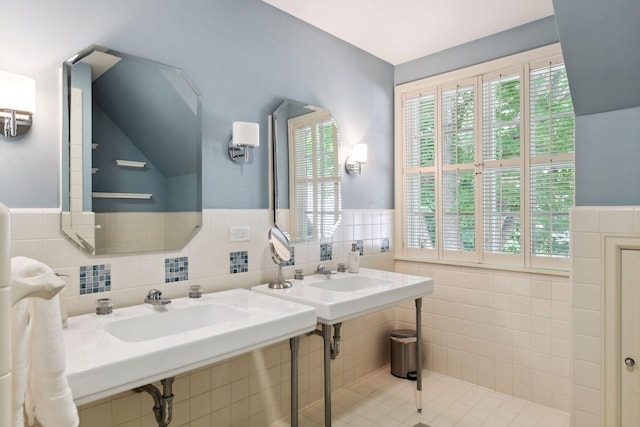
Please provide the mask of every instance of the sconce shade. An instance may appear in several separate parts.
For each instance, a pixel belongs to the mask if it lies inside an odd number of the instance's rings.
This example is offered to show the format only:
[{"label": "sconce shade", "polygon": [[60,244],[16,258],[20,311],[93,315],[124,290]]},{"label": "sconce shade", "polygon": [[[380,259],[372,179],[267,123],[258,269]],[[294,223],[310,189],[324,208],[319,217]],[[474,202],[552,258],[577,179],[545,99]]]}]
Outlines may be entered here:
[{"label": "sconce shade", "polygon": [[367,144],[361,143],[355,145],[352,153],[350,157],[352,161],[355,161],[361,163],[367,163]]},{"label": "sconce shade", "polygon": [[361,143],[355,145],[351,154],[345,161],[345,170],[350,174],[361,174],[362,170],[362,164],[367,163],[367,144]]},{"label": "sconce shade", "polygon": [[10,138],[24,135],[30,129],[32,122],[32,116],[35,111],[35,80],[27,77],[3,71],[0,71],[0,121],[3,125],[5,138]]},{"label": "sconce shade", "polygon": [[259,123],[243,122],[235,121],[237,122],[233,122],[233,131],[232,142],[233,146],[240,147],[259,147]]},{"label": "sconce shade", "polygon": [[232,137],[228,147],[228,153],[231,160],[236,161],[243,157],[245,163],[249,163],[249,149],[259,147],[259,123],[243,122],[236,121],[232,125]]},{"label": "sconce shade", "polygon": [[3,71],[0,71],[0,110],[12,110],[21,113],[35,113],[35,80],[27,77]]}]

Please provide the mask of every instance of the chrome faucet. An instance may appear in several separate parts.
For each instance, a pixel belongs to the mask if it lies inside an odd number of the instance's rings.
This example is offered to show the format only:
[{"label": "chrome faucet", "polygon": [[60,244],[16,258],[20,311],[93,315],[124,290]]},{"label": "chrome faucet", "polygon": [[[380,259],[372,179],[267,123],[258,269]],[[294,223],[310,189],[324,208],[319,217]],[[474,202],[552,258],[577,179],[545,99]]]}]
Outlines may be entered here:
[{"label": "chrome faucet", "polygon": [[327,268],[324,264],[319,264],[316,268],[314,274],[322,274],[328,276],[329,276],[335,273],[335,272],[328,269]]},{"label": "chrome faucet", "polygon": [[156,289],[153,289],[148,292],[147,296],[144,301],[145,304],[150,304],[156,306],[166,305],[171,303],[171,299],[166,298],[162,298],[162,292]]}]

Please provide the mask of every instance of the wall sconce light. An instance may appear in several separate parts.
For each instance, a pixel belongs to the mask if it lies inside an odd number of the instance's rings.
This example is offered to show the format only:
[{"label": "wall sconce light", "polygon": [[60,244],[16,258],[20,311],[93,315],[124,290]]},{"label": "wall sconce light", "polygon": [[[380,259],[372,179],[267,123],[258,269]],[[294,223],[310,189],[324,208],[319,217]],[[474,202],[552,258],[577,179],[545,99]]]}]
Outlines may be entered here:
[{"label": "wall sconce light", "polygon": [[362,163],[363,164],[367,163],[367,144],[361,143],[355,145],[351,154],[345,161],[345,168],[348,174],[361,174]]},{"label": "wall sconce light", "polygon": [[0,71],[0,121],[4,126],[4,137],[9,138],[22,136],[30,129],[32,122],[32,117],[35,111],[35,80],[28,77],[23,76],[3,71]]},{"label": "wall sconce light", "polygon": [[259,123],[243,122],[233,122],[232,137],[228,149],[229,157],[236,162],[239,158],[243,157],[246,164],[249,160],[249,148],[254,148],[259,146]]}]

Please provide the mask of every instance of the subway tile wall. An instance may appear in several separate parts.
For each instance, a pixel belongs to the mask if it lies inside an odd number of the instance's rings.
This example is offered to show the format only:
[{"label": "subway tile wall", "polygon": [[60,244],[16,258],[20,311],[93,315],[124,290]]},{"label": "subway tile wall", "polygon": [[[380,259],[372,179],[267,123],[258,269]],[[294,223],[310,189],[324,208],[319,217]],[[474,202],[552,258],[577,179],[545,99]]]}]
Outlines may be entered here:
[{"label": "subway tile wall", "polygon": [[[570,282],[568,277],[506,271],[482,268],[398,261],[396,267],[399,272],[433,277],[436,284],[434,293],[423,299],[423,344],[426,365],[429,369],[500,392],[531,401],[566,412],[571,410],[571,335],[572,331]],[[412,302],[396,308],[396,327],[410,327],[414,324],[415,308]]]},{"label": "subway tile wall", "polygon": [[[199,284],[205,293],[240,287],[247,288],[277,278],[277,269],[268,250],[267,234],[273,214],[266,210],[204,210],[202,229],[183,250],[126,255],[87,256],[60,232],[61,213],[56,209],[12,209],[12,256],[29,256],[48,264],[57,272],[66,275],[67,286],[62,295],[70,316],[94,311],[96,295],[80,295],[80,266],[110,265],[110,292],[101,293],[99,297],[110,296],[116,308],[140,303],[150,289],[157,288],[170,298],[187,296],[190,285]],[[221,425],[226,426],[266,426],[289,415],[289,348],[286,342],[179,376],[174,387],[175,401],[173,426]],[[362,266],[394,271],[393,252],[382,252],[385,238],[393,242],[393,210],[368,211],[345,211],[342,223],[331,240],[295,244],[295,264],[283,268],[285,278],[292,278],[295,269],[300,268],[310,275],[320,261],[322,243],[331,243],[333,260],[322,262],[334,270],[339,262],[345,262],[348,250],[354,240],[363,240]],[[347,322],[342,327],[342,353],[332,363],[333,387],[337,389],[389,362],[387,337],[395,318],[395,310],[391,308]],[[149,395],[128,392],[80,407],[81,424],[95,427],[156,426],[151,412],[152,400]],[[300,407],[322,398],[322,340],[317,335],[301,339],[300,370]],[[166,283],[165,259],[188,260],[188,280]],[[230,256],[231,252],[246,252],[248,261],[247,272],[230,274]],[[229,242],[230,226],[250,226],[251,239],[247,242]]]}]

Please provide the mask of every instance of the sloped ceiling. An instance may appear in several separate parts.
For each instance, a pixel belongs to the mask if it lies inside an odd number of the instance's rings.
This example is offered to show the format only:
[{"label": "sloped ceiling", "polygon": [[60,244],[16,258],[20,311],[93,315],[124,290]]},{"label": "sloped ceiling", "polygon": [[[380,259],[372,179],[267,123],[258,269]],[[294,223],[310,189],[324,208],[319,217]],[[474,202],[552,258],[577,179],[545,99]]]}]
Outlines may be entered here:
[{"label": "sloped ceiling", "polygon": [[199,161],[198,148],[201,143],[200,124],[197,115],[197,96],[179,70],[150,61],[127,56],[96,80],[93,85],[93,95],[95,100],[102,109],[120,129],[151,161],[165,177],[169,177],[193,173]]},{"label": "sloped ceiling", "polygon": [[640,106],[640,0],[553,0],[557,25],[576,115],[578,116],[631,108]]}]

